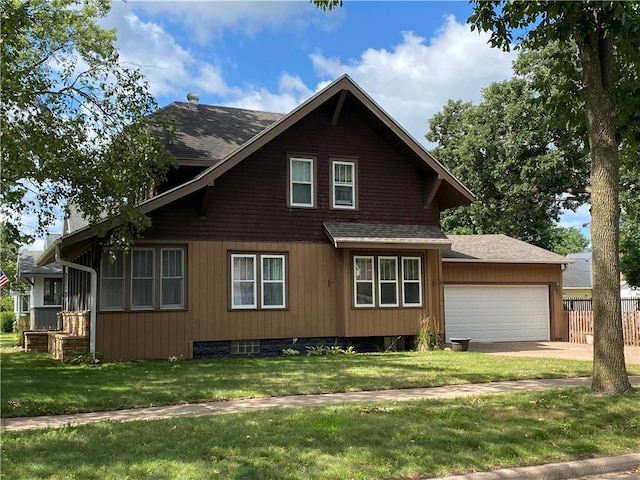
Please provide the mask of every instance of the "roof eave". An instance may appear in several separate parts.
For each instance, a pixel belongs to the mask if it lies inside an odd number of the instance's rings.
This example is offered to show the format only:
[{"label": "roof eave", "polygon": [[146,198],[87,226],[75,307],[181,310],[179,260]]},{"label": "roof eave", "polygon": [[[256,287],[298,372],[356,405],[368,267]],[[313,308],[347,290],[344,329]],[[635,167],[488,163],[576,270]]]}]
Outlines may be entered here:
[{"label": "roof eave", "polygon": [[439,241],[415,241],[407,239],[362,239],[340,238],[330,238],[335,248],[366,249],[385,249],[408,250],[416,250],[437,249],[441,250],[451,247],[450,243]]},{"label": "roof eave", "polygon": [[443,262],[452,263],[501,263],[524,264],[553,264],[564,265],[572,262],[569,261],[551,260],[542,260],[520,259],[481,259],[473,258],[475,259],[463,258],[453,258],[443,257],[442,260]]}]

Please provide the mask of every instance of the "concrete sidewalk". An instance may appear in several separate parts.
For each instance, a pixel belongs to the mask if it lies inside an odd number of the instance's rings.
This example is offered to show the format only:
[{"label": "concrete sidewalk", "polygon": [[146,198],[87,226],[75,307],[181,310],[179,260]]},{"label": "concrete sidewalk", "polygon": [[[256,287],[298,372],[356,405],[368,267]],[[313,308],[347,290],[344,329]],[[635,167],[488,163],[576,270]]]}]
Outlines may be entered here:
[{"label": "concrete sidewalk", "polygon": [[[579,378],[523,380],[475,384],[453,385],[441,387],[375,391],[352,392],[309,395],[299,395],[197,403],[110,411],[34,417],[2,418],[2,431],[19,431],[50,428],[58,428],[69,425],[79,425],[105,421],[123,422],[151,420],[219,414],[236,413],[249,410],[260,410],[278,408],[290,408],[359,402],[400,401],[423,399],[451,398],[494,394],[507,392],[540,390],[550,388],[559,388],[590,385],[591,377]],[[640,376],[631,376],[630,380],[633,385],[640,385]]]}]

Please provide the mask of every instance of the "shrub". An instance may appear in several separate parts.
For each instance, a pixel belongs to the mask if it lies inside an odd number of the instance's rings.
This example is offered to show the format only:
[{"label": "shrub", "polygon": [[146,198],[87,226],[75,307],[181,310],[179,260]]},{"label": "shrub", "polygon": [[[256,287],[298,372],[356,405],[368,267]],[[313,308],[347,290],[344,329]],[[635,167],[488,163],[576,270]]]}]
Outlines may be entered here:
[{"label": "shrub", "polygon": [[2,311],[0,314],[0,328],[3,333],[10,333],[14,331],[14,325],[16,318],[14,312]]},{"label": "shrub", "polygon": [[282,355],[285,356],[295,356],[299,355],[300,351],[296,349],[292,348],[288,348],[286,349],[282,349]]},{"label": "shrub", "polygon": [[435,329],[435,319],[432,317],[421,315],[417,335],[416,334],[415,347],[416,351],[421,352],[435,350],[441,349],[441,339],[439,333],[432,333]]}]

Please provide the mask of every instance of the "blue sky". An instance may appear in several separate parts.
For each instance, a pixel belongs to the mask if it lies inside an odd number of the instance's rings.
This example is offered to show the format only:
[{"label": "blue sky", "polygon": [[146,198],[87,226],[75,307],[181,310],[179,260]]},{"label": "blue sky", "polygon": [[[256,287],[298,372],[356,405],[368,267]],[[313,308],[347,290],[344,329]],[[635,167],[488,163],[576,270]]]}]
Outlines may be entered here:
[{"label": "blue sky", "polygon": [[[324,13],[306,0],[272,1],[170,1],[114,1],[111,14],[100,23],[117,29],[121,61],[141,69],[148,80],[151,92],[161,107],[175,101],[185,101],[188,92],[198,92],[201,103],[250,108],[284,113],[291,110],[337,77],[347,73],[384,109],[420,142],[429,147],[424,138],[429,118],[442,109],[448,98],[479,101],[482,89],[492,82],[510,78],[513,55],[487,46],[487,36],[472,32],[465,22],[471,11],[469,3],[460,1],[365,1],[345,0],[343,8]],[[578,226],[590,221],[583,211],[563,218],[563,225]],[[61,231],[60,225],[52,227],[51,232]]]}]

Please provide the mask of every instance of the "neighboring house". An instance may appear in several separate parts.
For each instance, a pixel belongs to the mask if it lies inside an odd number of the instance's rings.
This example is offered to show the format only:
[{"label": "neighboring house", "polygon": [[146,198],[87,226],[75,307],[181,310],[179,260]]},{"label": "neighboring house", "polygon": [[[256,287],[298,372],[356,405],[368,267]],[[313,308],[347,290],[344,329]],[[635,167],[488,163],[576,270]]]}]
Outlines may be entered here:
[{"label": "neighboring house", "polygon": [[592,265],[591,252],[576,253],[568,254],[567,257],[575,262],[569,264],[563,272],[563,296],[566,298],[592,298]]},{"label": "neighboring house", "polygon": [[[38,259],[41,265],[59,259],[66,267],[67,310],[92,314],[91,349],[103,360],[278,354],[283,348],[335,343],[350,344],[360,351],[381,349],[392,340],[416,335],[420,318],[433,317],[442,336],[471,336],[485,340],[522,339],[545,340],[567,338],[562,320],[561,267],[568,259],[506,237],[446,237],[438,226],[441,210],[472,203],[473,195],[347,76],[342,76],[287,115],[199,105],[192,95],[189,103],[173,103],[160,111],[176,119],[176,140],[167,147],[176,155],[179,167],[169,175],[169,181],[139,207],[153,222],[130,252],[116,251],[111,262],[103,245],[104,238],[76,218],[67,218],[63,236]],[[456,304],[474,308],[473,320],[464,324],[467,313],[452,307]],[[494,303],[506,297],[507,317]]]},{"label": "neighboring house", "polygon": [[[61,265],[54,263],[38,266],[36,260],[42,255],[43,251],[23,251],[18,254],[17,271],[16,277],[25,285],[22,291],[14,291],[14,311],[18,317],[30,316],[29,330],[38,330],[53,329],[57,328],[57,313],[61,311],[63,296],[63,273]],[[47,244],[53,243],[60,235],[48,235]]]}]

